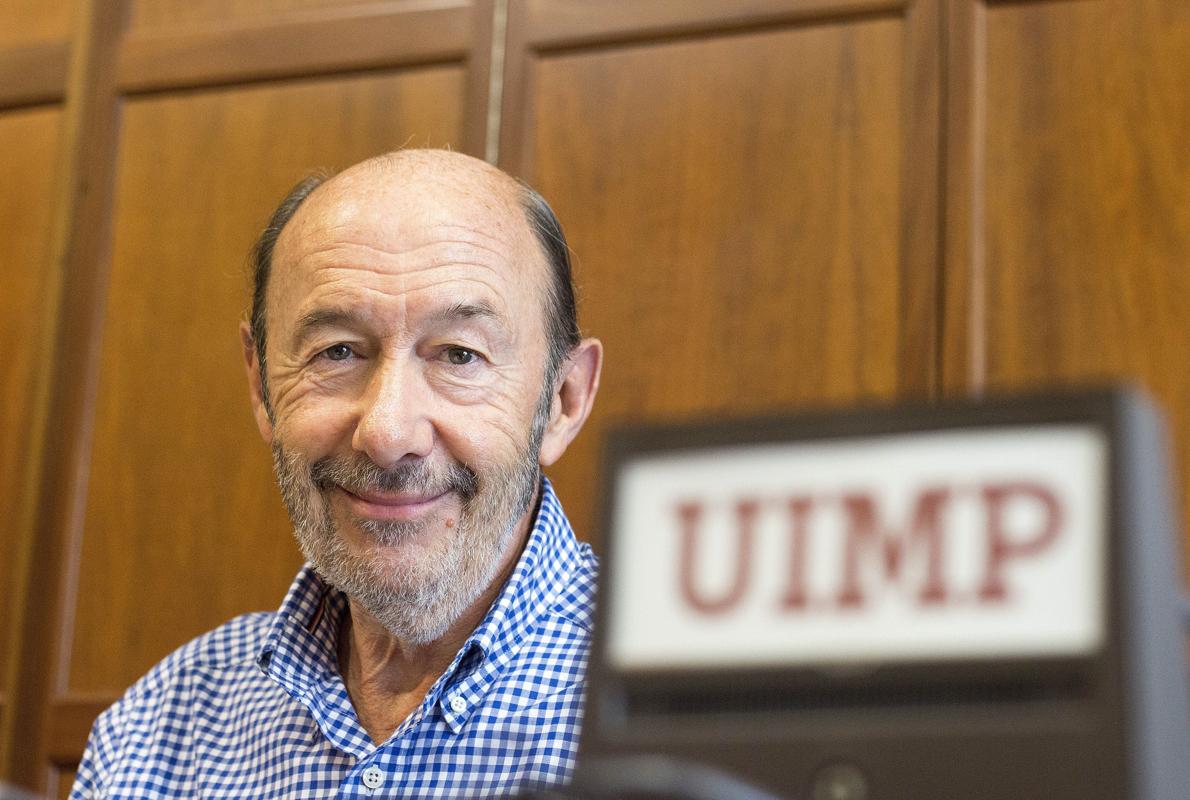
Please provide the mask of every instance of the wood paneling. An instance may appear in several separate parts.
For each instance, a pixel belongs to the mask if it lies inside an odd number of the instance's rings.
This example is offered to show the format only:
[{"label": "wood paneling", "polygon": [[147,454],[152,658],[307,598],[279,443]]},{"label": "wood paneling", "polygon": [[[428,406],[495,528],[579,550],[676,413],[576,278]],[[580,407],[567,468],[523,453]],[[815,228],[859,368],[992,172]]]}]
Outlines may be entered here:
[{"label": "wood paneling", "polygon": [[[47,107],[0,113],[0,151],[5,181],[0,196],[0,219],[4,220],[4,234],[0,241],[0,340],[10,343],[9,352],[0,362],[0,507],[5,508],[5,522],[0,525],[0,587],[13,587],[15,580],[13,555],[18,549],[16,520],[22,518],[18,510],[29,501],[29,490],[33,483],[29,470],[37,380],[50,364],[46,343],[53,338],[45,295],[50,282],[52,217],[61,112],[59,108]],[[0,618],[5,634],[0,636],[0,676],[6,675],[9,661],[8,629],[15,609],[11,590],[0,591]]]},{"label": "wood paneling", "polygon": [[4,0],[0,5],[0,108],[61,101],[66,81],[68,48],[75,8],[75,0]]},{"label": "wood paneling", "polygon": [[1002,388],[1116,379],[1136,380],[1151,389],[1169,412],[1179,454],[1182,494],[1190,500],[1190,377],[1185,355],[1190,349],[1190,157],[1185,134],[1190,128],[1190,5],[1180,0],[1054,0],[1022,4],[962,3],[955,16],[963,25],[958,78],[970,85],[970,107],[954,122],[961,160],[951,169],[962,181],[954,196],[967,199],[965,216],[958,218],[967,251],[952,253],[959,331],[948,353],[948,385],[956,391],[983,386]]},{"label": "wood paneling", "polygon": [[62,597],[72,586],[72,568],[77,562],[77,518],[84,491],[81,468],[89,450],[91,428],[89,414],[97,362],[95,345],[100,323],[108,251],[118,105],[114,87],[115,54],[125,9],[122,0],[83,0],[78,3],[62,124],[59,175],[52,204],[54,218],[50,268],[42,291],[47,333],[40,345],[46,356],[29,426],[35,441],[24,469],[31,477],[27,499],[13,514],[20,539],[16,577],[9,592],[18,602],[7,634],[17,646],[6,683],[12,702],[4,717],[0,740],[0,778],[40,792],[47,774],[43,756],[50,698],[61,675],[59,664],[63,636]]},{"label": "wood paneling", "polygon": [[72,769],[78,765],[92,726],[97,717],[124,692],[120,692],[91,695],[68,695],[53,702],[49,725],[47,758],[51,765],[60,768]]},{"label": "wood paneling", "polygon": [[75,775],[75,769],[57,769],[54,776],[55,792],[53,795],[63,800],[68,800]]},{"label": "wood paneling", "polygon": [[358,9],[333,10],[304,18],[278,20],[266,18],[252,22],[170,32],[132,31],[124,43],[119,66],[119,85],[129,92],[213,85],[431,62],[460,61],[466,56],[474,30],[476,10],[471,3],[453,3],[402,11],[399,6],[373,5]]},{"label": "wood paneling", "polygon": [[64,40],[69,36],[74,0],[5,0],[0,6],[0,48],[57,40]]},{"label": "wood paneling", "polygon": [[460,67],[442,67],[398,73],[129,100],[126,107],[117,194],[114,251],[88,493],[69,684],[71,690],[110,692],[124,688],[173,647],[243,611],[276,608],[300,561],[269,468],[269,455],[250,418],[236,326],[247,304],[246,254],[257,232],[292,181],[314,164],[334,169],[400,145],[446,145],[460,140],[464,75]]},{"label": "wood paneling", "polygon": [[246,21],[266,22],[283,17],[315,16],[323,10],[359,7],[386,7],[403,10],[458,5],[450,0],[134,0],[130,23],[132,30],[204,27]]},{"label": "wood paneling", "polygon": [[14,657],[6,686],[12,702],[5,715],[0,744],[0,779],[40,791],[47,775],[43,755],[50,697],[62,672],[58,667],[64,630],[63,595],[73,588],[71,570],[77,559],[76,521],[83,490],[81,469],[90,443],[89,401],[93,395],[100,313],[104,294],[118,102],[114,87],[114,63],[124,8],[122,0],[81,0],[77,5],[68,81],[68,102],[63,106],[60,158],[54,203],[54,232],[45,294],[46,337],[40,345],[46,357],[30,426],[36,443],[24,469],[32,477],[25,503],[17,507],[22,541],[12,593],[19,600],[9,633],[20,658]]},{"label": "wood paneling", "polygon": [[619,42],[703,33],[721,34],[734,28],[749,28],[801,21],[837,18],[852,14],[899,13],[905,8],[905,0],[732,0],[650,0],[644,3],[633,0],[606,0],[597,4],[585,0],[512,0],[520,4],[527,26],[525,34],[535,49],[546,49],[615,41]]},{"label": "wood paneling", "polygon": [[68,45],[63,41],[36,44],[0,49],[0,107],[6,107],[46,103],[61,100],[64,94],[68,62]]},{"label": "wood paneling", "polygon": [[937,304],[932,233],[937,227],[937,15],[929,3],[917,3],[913,14],[868,15],[701,38],[532,54],[522,67],[524,147],[508,165],[528,175],[557,208],[576,254],[584,328],[604,339],[607,355],[603,385],[591,422],[552,474],[580,534],[592,536],[599,443],[609,420],[725,415],[928,394],[932,390]]}]

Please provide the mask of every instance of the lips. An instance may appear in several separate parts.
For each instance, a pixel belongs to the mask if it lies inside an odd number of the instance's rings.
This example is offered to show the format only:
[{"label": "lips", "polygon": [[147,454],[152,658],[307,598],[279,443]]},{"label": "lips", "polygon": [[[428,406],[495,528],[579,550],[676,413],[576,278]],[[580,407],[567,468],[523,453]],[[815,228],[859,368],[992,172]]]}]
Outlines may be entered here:
[{"label": "lips", "polygon": [[336,490],[341,493],[358,516],[379,520],[410,520],[419,518],[429,512],[451,493],[447,492],[434,493],[386,492],[363,490],[352,491],[336,485]]}]

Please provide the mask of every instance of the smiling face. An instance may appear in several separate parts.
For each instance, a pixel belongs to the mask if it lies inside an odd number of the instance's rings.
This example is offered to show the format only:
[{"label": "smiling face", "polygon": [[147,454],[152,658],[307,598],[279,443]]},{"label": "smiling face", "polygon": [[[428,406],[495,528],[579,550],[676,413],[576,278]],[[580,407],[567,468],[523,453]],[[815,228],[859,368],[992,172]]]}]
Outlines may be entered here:
[{"label": "smiling face", "polygon": [[560,401],[554,386],[545,385],[547,358],[545,307],[547,268],[520,204],[519,186],[504,174],[462,155],[413,151],[359,165],[323,185],[308,198],[278,238],[266,300],[268,408],[256,390],[258,424],[273,449],[278,480],[304,553],[326,579],[356,600],[392,632],[411,642],[428,642],[440,635],[516,556],[528,528],[543,444],[552,452]]}]

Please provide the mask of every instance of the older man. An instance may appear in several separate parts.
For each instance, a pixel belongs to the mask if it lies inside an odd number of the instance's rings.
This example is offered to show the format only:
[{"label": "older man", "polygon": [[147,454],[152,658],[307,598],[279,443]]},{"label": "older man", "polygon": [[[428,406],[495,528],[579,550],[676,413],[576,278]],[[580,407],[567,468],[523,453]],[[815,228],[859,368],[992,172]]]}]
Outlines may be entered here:
[{"label": "older man", "polygon": [[581,717],[596,565],[589,548],[578,543],[541,468],[559,459],[588,416],[598,385],[602,355],[599,341],[579,338],[566,247],[554,215],[538,194],[481,161],[444,151],[403,151],[364,162],[328,180],[303,182],[282,202],[257,246],[252,317],[241,330],[253,411],[307,561],[277,613],[240,616],[167,657],[96,721],[71,797],[476,797],[505,795],[523,786],[564,782],[572,769]]}]

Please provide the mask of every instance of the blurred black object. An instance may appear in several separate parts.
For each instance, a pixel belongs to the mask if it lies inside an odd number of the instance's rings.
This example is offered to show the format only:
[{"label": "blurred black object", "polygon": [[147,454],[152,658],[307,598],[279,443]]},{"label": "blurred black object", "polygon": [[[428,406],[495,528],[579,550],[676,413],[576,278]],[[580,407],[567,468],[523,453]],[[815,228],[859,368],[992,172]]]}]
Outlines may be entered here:
[{"label": "blurred black object", "polygon": [[[579,764],[647,752],[727,770],[783,796],[809,800],[1003,800],[1010,798],[1057,800],[1190,800],[1190,696],[1185,647],[1190,618],[1175,546],[1183,541],[1173,499],[1168,444],[1160,413],[1141,392],[1118,388],[802,414],[784,417],[645,425],[615,431],[607,444],[600,598]],[[1080,653],[1020,652],[1009,657],[929,658],[818,665],[805,661],[707,669],[699,660],[649,667],[619,665],[609,652],[616,633],[610,602],[625,559],[616,530],[620,480],[638,464],[701,454],[709,465],[722,451],[806,444],[846,448],[880,440],[956,432],[1021,435],[1047,430],[1078,430],[1102,443],[1106,475],[1091,493],[1101,499],[1106,538],[1100,567],[1102,642]],[[580,784],[568,793],[535,795],[544,798],[651,798],[746,797],[691,773],[676,777],[672,764],[655,772],[595,775],[605,783]],[[634,610],[634,624],[664,629],[643,604]]]},{"label": "blurred black object", "polygon": [[565,787],[553,787],[527,791],[514,796],[519,800],[779,800],[776,796],[763,791],[723,772],[707,766],[663,757],[642,755],[591,759],[579,765],[573,784]]}]

